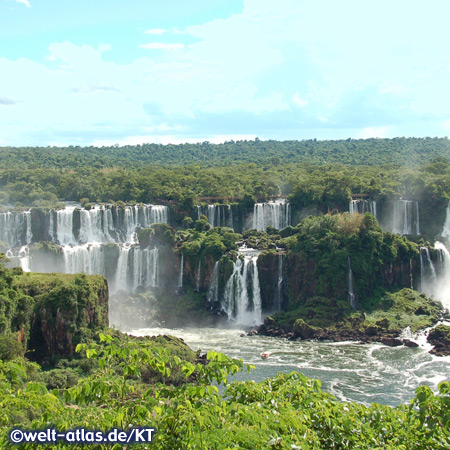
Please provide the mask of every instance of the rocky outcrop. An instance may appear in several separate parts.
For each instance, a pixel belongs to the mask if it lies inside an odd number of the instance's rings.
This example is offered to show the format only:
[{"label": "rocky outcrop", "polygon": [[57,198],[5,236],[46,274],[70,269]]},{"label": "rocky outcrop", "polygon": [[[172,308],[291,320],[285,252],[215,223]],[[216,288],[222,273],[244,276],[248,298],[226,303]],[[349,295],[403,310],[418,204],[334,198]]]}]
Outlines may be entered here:
[{"label": "rocky outcrop", "polygon": [[431,330],[426,340],[431,344],[435,347],[429,352],[440,356],[450,356],[450,326],[443,325],[439,325]]},{"label": "rocky outcrop", "polygon": [[108,288],[106,280],[100,276],[87,276],[83,274],[71,275],[25,273],[17,282],[25,293],[34,299],[33,312],[31,316],[30,337],[27,346],[30,358],[40,361],[56,355],[67,356],[73,355],[76,345],[86,336],[90,336],[95,331],[108,326]]}]

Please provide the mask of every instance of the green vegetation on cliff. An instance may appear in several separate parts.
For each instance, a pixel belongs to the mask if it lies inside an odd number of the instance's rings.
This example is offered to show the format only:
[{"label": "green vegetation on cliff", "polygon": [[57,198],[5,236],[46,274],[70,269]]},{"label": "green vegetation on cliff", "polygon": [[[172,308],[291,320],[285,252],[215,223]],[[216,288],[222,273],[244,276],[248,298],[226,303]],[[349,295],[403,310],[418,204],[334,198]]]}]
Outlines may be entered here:
[{"label": "green vegetation on cliff", "polygon": [[[442,305],[411,289],[413,271],[417,270],[419,258],[418,245],[404,237],[382,231],[373,216],[368,213],[364,215],[345,213],[306,218],[291,230],[292,235],[280,240],[288,249],[286,268],[287,301],[285,310],[266,320],[260,332],[276,335],[290,333],[289,337],[332,339],[379,339],[387,336],[396,337],[408,326],[413,331],[435,325],[442,313]],[[354,297],[352,306],[349,298],[350,282]],[[264,254],[263,266],[265,260],[271,257]],[[260,283],[264,289],[265,280]]]},{"label": "green vegetation on cliff", "polygon": [[74,353],[75,346],[86,336],[91,336],[93,332],[108,326],[108,287],[105,279],[100,276],[87,276],[83,274],[74,275],[23,273],[21,269],[7,269],[0,264],[0,335],[9,336],[22,344],[24,349],[28,352],[33,359],[41,360],[45,358],[59,354],[64,355],[70,355]]}]

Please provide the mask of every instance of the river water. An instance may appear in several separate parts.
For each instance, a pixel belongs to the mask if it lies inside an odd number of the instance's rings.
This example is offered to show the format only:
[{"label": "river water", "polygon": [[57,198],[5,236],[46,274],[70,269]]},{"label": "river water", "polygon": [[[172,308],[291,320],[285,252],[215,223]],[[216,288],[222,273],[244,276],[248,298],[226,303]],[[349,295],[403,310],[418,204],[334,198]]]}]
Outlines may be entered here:
[{"label": "river water", "polygon": [[[214,350],[256,366],[256,370],[239,374],[236,379],[261,381],[280,372],[287,373],[297,370],[309,377],[321,380],[323,390],[330,392],[342,401],[354,401],[367,404],[378,403],[394,406],[409,402],[414,395],[414,389],[423,384],[427,385],[436,390],[438,383],[446,379],[450,379],[450,357],[437,357],[428,353],[431,347],[426,344],[423,336],[414,337],[421,346],[417,348],[398,347],[394,348],[378,344],[361,344],[354,342],[342,342],[338,343],[307,341],[296,342],[284,339],[260,336],[241,336],[245,331],[240,329],[196,328],[170,329],[164,328],[144,328],[130,331],[134,335],[149,335],[168,334],[182,338],[194,351],[199,349],[203,352]],[[267,360],[262,360],[260,356],[261,352],[274,352]]]}]

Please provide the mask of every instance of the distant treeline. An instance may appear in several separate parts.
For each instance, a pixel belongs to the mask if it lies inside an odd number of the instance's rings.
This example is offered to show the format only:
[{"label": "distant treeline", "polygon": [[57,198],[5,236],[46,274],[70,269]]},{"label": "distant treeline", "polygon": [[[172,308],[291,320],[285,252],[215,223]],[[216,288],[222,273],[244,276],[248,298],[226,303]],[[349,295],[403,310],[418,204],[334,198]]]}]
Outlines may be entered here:
[{"label": "distant treeline", "polygon": [[62,147],[0,147],[0,167],[5,169],[38,168],[77,168],[88,166],[99,168],[106,167],[119,167],[138,168],[148,165],[176,165],[205,164],[211,166],[218,166],[253,162],[257,164],[285,164],[307,162],[311,164],[337,163],[349,165],[378,165],[389,164],[413,166],[427,163],[440,155],[450,159],[450,141],[446,138],[407,138],[402,137],[392,139],[326,140],[280,141],[268,140],[232,141],[221,144],[214,144],[207,142],[195,144],[167,145],[153,144],[101,147],[80,147],[76,146]]}]

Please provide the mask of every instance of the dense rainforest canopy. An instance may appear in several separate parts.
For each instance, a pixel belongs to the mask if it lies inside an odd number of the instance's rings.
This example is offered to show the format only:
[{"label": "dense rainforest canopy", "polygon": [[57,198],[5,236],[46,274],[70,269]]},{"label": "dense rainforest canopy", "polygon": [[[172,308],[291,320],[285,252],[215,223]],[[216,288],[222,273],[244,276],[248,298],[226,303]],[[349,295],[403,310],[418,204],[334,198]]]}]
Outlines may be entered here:
[{"label": "dense rainforest canopy", "polygon": [[76,146],[62,147],[0,147],[0,165],[5,168],[67,168],[78,168],[86,166],[101,167],[114,167],[125,166],[135,168],[151,165],[178,165],[203,164],[214,166],[249,163],[265,164],[269,162],[276,164],[285,164],[307,162],[315,164],[332,163],[340,163],[354,165],[375,165],[392,164],[413,166],[429,162],[437,156],[450,157],[450,141],[446,138],[408,138],[401,137],[392,139],[352,139],[319,141],[315,139],[299,141],[276,141],[272,140],[262,141],[257,138],[253,141],[232,141],[221,144],[208,143],[171,145],[153,144],[101,147],[80,147]]},{"label": "dense rainforest canopy", "polygon": [[290,195],[291,204],[301,207],[318,204],[323,210],[347,203],[353,194],[363,193],[372,196],[393,196],[446,203],[450,196],[450,145],[447,139],[413,139],[400,138],[336,141],[244,141],[221,144],[152,145],[98,148],[94,147],[0,148],[0,204],[20,206],[49,206],[61,201],[86,199],[99,202],[119,201],[132,202],[144,202],[171,201],[185,208],[191,207],[203,197],[234,199],[263,200],[271,196]]}]

